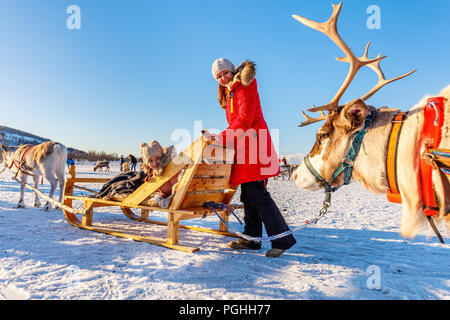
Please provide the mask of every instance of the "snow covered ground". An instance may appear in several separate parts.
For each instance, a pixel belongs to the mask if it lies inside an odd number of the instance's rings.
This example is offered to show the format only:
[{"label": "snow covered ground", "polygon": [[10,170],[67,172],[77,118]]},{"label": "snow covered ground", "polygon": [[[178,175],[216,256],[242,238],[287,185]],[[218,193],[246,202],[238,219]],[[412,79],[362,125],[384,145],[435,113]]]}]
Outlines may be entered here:
[{"label": "snow covered ground", "polygon": [[[450,244],[441,245],[433,234],[425,231],[414,240],[403,239],[399,234],[400,206],[386,201],[384,196],[374,196],[355,183],[343,187],[333,195],[330,211],[319,223],[295,233],[297,244],[278,259],[265,258],[265,251],[270,248],[270,243],[264,242],[262,251],[234,251],[225,246],[232,238],[180,229],[181,243],[200,246],[201,250],[193,254],[168,249],[158,246],[74,228],[64,218],[61,210],[44,211],[32,207],[34,196],[31,191],[26,192],[26,209],[16,209],[20,186],[11,180],[9,171],[0,176],[0,299],[184,299],[251,300],[262,299],[450,299]],[[299,190],[292,181],[271,180],[267,187],[292,229],[317,215],[323,199],[322,192],[312,193]],[[143,229],[156,236],[165,236],[165,227],[131,221],[116,208],[99,208],[94,215],[94,222],[113,221],[125,227]],[[92,165],[77,166],[78,175],[104,177],[111,177],[118,173],[118,167],[114,166],[111,173],[92,173]],[[216,227],[219,221],[216,217],[188,221],[193,225]],[[242,226],[234,219],[230,218],[235,229],[242,230]],[[45,180],[41,188],[48,193],[49,185]]]}]

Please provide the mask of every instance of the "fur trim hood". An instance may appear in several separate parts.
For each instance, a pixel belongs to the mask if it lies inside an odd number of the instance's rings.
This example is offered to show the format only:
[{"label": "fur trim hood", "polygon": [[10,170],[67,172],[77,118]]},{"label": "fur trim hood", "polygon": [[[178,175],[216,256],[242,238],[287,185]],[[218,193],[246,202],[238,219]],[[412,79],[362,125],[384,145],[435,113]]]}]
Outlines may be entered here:
[{"label": "fur trim hood", "polygon": [[218,90],[218,99],[219,103],[223,109],[226,109],[226,103],[228,96],[228,91],[235,87],[237,82],[238,82],[244,86],[250,85],[255,78],[256,72],[256,64],[249,60],[245,60],[237,67],[233,79],[228,86],[228,88],[223,87],[219,83]]},{"label": "fur trim hood", "polygon": [[242,85],[247,86],[255,79],[256,69],[256,65],[253,61],[245,60],[236,68],[236,72],[233,79],[231,86],[236,82],[239,81]]}]

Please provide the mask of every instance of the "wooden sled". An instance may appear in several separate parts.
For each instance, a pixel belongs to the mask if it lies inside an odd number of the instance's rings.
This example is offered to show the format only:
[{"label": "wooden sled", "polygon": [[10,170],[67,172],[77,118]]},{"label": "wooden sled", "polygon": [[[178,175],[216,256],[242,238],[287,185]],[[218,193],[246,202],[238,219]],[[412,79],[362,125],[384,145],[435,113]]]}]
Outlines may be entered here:
[{"label": "wooden sled", "polygon": [[[104,183],[110,179],[88,178],[77,178],[73,169],[65,183],[63,212],[68,222],[74,226],[79,228],[150,243],[191,253],[199,250],[199,248],[179,244],[179,228],[236,237],[237,235],[229,232],[225,224],[219,220],[219,226],[218,230],[181,225],[180,222],[187,219],[200,218],[216,214],[210,209],[202,207],[204,202],[214,201],[225,204],[232,209],[243,208],[241,204],[230,204],[235,191],[229,184],[229,179],[234,156],[234,150],[210,143],[200,136],[192,145],[182,152],[166,166],[162,175],[144,183],[135,191],[122,201],[113,201],[72,195],[75,187],[92,192],[89,188],[78,185],[80,183]],[[119,206],[124,214],[130,219],[142,222],[167,226],[167,239],[137,235],[126,230],[93,225],[93,219],[94,207]],[[176,187],[175,193],[167,209],[145,205],[147,199],[164,184],[180,172],[185,170]],[[167,213],[167,222],[153,221],[148,218],[150,211]],[[73,207],[73,201],[82,201],[84,210],[67,210]],[[224,221],[228,222],[229,211],[224,210],[217,211]],[[135,214],[131,209],[140,209],[140,216]],[[81,221],[75,216],[81,212]]]}]

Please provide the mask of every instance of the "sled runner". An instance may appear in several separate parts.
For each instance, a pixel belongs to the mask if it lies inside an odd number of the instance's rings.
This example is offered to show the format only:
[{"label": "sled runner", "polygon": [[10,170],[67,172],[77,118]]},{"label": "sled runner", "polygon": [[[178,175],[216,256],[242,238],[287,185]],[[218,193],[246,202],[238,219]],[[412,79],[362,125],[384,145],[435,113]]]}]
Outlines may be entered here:
[{"label": "sled runner", "polygon": [[[66,179],[64,194],[64,205],[63,212],[68,222],[74,226],[79,228],[132,239],[192,253],[199,250],[199,248],[179,244],[179,228],[237,237],[236,234],[228,232],[227,226],[221,220],[217,230],[181,225],[180,221],[189,219],[200,218],[215,214],[212,210],[201,206],[206,202],[213,201],[225,204],[231,209],[243,208],[242,204],[230,204],[235,191],[229,184],[229,178],[234,157],[234,150],[207,141],[201,136],[174,159],[165,167],[162,175],[153,178],[142,185],[122,201],[106,200],[73,195],[74,188],[80,188],[84,190],[91,190],[76,183],[105,183],[108,179],[76,177],[73,169],[70,177]],[[93,214],[96,207],[119,206],[124,214],[130,219],[142,222],[167,226],[167,239],[138,235],[126,230],[110,227],[98,226],[93,223]],[[146,205],[146,201],[162,186],[179,173],[185,170],[178,182],[176,189],[168,209]],[[149,219],[149,211],[161,212],[167,214],[167,222],[154,221]],[[83,210],[67,210],[67,208],[74,208],[73,203],[77,201],[83,201]],[[226,209],[219,212],[222,219],[227,222],[229,213]],[[140,216],[136,215],[132,209],[140,209]],[[82,216],[81,222],[77,217],[80,212]]]}]

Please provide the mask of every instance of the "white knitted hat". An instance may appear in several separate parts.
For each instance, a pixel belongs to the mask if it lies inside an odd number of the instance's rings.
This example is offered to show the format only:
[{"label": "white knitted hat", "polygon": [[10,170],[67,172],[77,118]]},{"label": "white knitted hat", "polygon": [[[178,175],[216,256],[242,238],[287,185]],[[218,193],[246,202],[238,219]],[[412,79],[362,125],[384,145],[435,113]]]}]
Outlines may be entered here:
[{"label": "white knitted hat", "polygon": [[160,144],[155,140],[149,143],[151,144],[143,143],[141,145],[141,156],[143,160],[144,163],[147,163],[150,158],[154,156],[159,155],[163,156],[164,155],[164,151]]},{"label": "white knitted hat", "polygon": [[214,78],[216,79],[218,73],[225,70],[230,71],[234,73],[235,72],[235,68],[232,62],[229,60],[225,58],[220,58],[216,60],[215,60],[212,65],[212,73]]}]

